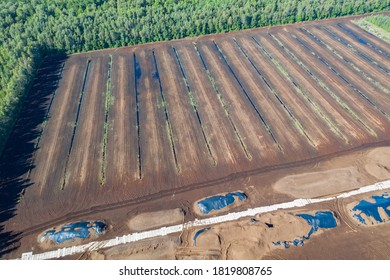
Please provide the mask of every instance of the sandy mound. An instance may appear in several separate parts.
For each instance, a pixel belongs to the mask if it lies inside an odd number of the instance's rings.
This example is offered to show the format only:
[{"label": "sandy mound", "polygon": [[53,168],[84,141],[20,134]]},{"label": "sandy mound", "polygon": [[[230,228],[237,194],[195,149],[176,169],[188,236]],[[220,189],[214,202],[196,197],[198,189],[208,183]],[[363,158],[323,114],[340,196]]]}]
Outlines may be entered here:
[{"label": "sandy mound", "polygon": [[145,241],[134,243],[125,244],[120,246],[115,246],[111,248],[104,250],[100,250],[96,252],[91,252],[89,258],[95,260],[101,259],[112,260],[123,260],[128,259],[137,260],[164,260],[175,259],[175,249],[179,243],[179,238],[170,236],[165,236],[167,237],[156,238]]},{"label": "sandy mound", "polygon": [[[243,220],[220,224],[211,226],[209,230],[203,232],[197,236],[196,243],[194,247],[194,237],[201,228],[193,229],[186,237],[184,243],[186,247],[181,247],[176,253],[177,259],[185,259],[198,258],[197,256],[207,257],[213,251],[213,258],[224,259],[259,259],[269,251],[284,247],[274,245],[273,242],[284,241],[292,241],[307,235],[311,228],[305,220],[292,213],[280,212],[276,212],[256,216],[254,221],[249,218]],[[313,234],[318,235],[324,229],[321,229]],[[220,253],[216,257],[216,252]],[[308,239],[304,242],[310,242]]]},{"label": "sandy mound", "polygon": [[175,209],[165,210],[153,212],[142,213],[130,219],[128,223],[129,228],[134,231],[142,231],[154,228],[159,228],[165,226],[174,225],[178,224],[183,223],[184,217],[184,212],[179,207]]},{"label": "sandy mound", "polygon": [[368,153],[367,158],[367,163],[365,166],[366,171],[371,175],[377,179],[382,180],[390,179],[390,147],[381,147],[375,149]]},{"label": "sandy mound", "polygon": [[350,190],[359,187],[360,185],[359,181],[361,176],[356,167],[349,167],[345,168],[341,168],[324,171],[313,172],[287,176],[277,181],[273,186],[275,191],[293,196],[299,198],[311,198],[329,195]]}]

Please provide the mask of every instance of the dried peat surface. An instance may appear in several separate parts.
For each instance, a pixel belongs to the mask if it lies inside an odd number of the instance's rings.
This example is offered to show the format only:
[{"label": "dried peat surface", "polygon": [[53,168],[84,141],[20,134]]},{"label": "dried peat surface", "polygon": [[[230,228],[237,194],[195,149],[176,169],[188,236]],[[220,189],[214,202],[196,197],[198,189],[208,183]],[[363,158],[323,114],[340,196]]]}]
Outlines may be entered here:
[{"label": "dried peat surface", "polygon": [[[193,206],[197,202],[207,197],[241,191],[249,198],[219,210],[217,214],[288,201],[294,198],[312,198],[332,195],[390,178],[390,44],[368,33],[352,22],[357,16],[265,28],[78,54],[67,57],[48,57],[37,75],[19,119],[1,157],[0,166],[0,258],[20,257],[22,252],[42,251],[36,237],[47,229],[78,220],[104,220],[108,226],[105,236],[110,237],[193,220],[202,216]],[[129,246],[125,249],[109,249],[102,256],[99,251],[81,258],[257,258],[390,258],[386,253],[375,252],[382,246],[389,246],[369,236],[367,229],[353,222],[344,204],[336,201],[317,209],[302,209],[303,213],[328,210],[335,214],[339,224],[336,228],[315,233],[306,246],[286,249],[274,248],[260,240],[297,233],[302,228],[291,213],[272,214],[277,221],[292,221],[296,228],[269,233],[273,229],[238,220],[231,225],[219,225],[198,235],[196,248],[192,245],[194,232],[184,232],[182,237],[174,235]],[[326,243],[333,249],[348,244],[353,247],[358,240],[369,243],[360,254],[356,249],[333,256],[328,249],[321,255]],[[261,227],[254,239],[235,244],[235,238],[249,235]],[[383,230],[372,235],[388,239],[390,233]],[[372,227],[373,231],[389,227],[388,222]],[[245,252],[247,247],[254,247],[253,251]]]}]

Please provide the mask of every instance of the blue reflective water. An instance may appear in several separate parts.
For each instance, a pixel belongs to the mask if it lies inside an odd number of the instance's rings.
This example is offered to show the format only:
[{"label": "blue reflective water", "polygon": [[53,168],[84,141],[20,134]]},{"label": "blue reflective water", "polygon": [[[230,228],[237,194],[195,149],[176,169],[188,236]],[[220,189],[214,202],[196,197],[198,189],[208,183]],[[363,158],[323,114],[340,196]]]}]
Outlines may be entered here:
[{"label": "blue reflective water", "polygon": [[69,240],[73,240],[76,238],[81,238],[83,239],[88,237],[90,233],[90,229],[94,229],[94,234],[102,234],[106,227],[105,223],[101,222],[96,222],[92,223],[88,222],[75,222],[77,223],[68,224],[63,226],[60,231],[50,230],[46,231],[41,238],[41,242],[45,241],[46,237],[47,239],[52,240],[58,244]]},{"label": "blue reflective water", "polygon": [[339,26],[349,34],[355,38],[357,40],[358,40],[359,43],[366,45],[368,45],[368,44],[364,39],[360,38],[357,34],[352,31],[351,30],[339,25]]},{"label": "blue reflective water", "polygon": [[353,216],[356,219],[361,223],[363,224],[367,224],[367,221],[363,218],[362,214],[366,215],[367,217],[371,217],[376,221],[381,223],[383,220],[380,215],[379,212],[379,208],[382,208],[386,214],[390,217],[390,195],[387,193],[385,193],[380,196],[372,196],[372,198],[376,201],[374,202],[369,202],[365,200],[360,201],[360,202],[351,210],[355,212]]},{"label": "blue reflective water", "polygon": [[200,234],[211,229],[210,226],[209,228],[205,228],[200,230],[196,232],[193,238],[194,244],[195,247],[196,245],[196,240]]},{"label": "blue reflective water", "polygon": [[311,235],[312,234],[318,230],[318,228],[333,228],[337,226],[337,223],[335,218],[332,212],[327,211],[325,212],[316,212],[314,216],[307,214],[298,214],[297,216],[304,218],[308,223],[308,224],[312,226],[311,230],[309,232],[304,238],[309,239]]},{"label": "blue reflective water", "polygon": [[218,210],[223,208],[235,202],[235,197],[238,197],[239,200],[246,200],[247,198],[246,194],[239,192],[235,192],[233,193],[229,193],[223,196],[217,195],[219,196],[213,196],[200,201],[197,203],[201,213],[203,214],[207,214],[211,211],[214,210]]},{"label": "blue reflective water", "polygon": [[297,214],[296,216],[300,217],[306,220],[311,227],[311,228],[308,234],[302,237],[297,238],[292,241],[282,241],[272,242],[272,244],[276,246],[283,245],[284,248],[288,248],[292,245],[293,246],[304,246],[304,240],[310,239],[310,236],[320,228],[333,228],[337,226],[336,220],[332,212],[328,211],[317,211],[314,216],[309,214]]}]

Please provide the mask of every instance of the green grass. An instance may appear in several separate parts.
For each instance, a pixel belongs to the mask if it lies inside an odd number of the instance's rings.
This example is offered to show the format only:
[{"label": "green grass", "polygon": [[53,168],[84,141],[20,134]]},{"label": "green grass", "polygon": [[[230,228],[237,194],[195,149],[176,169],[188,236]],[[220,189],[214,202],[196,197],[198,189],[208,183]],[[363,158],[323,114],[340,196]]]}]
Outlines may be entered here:
[{"label": "green grass", "polygon": [[369,32],[378,37],[382,39],[390,42],[390,16],[386,16],[386,15],[381,14],[379,15],[375,15],[363,18],[356,21],[354,22],[364,29]]}]

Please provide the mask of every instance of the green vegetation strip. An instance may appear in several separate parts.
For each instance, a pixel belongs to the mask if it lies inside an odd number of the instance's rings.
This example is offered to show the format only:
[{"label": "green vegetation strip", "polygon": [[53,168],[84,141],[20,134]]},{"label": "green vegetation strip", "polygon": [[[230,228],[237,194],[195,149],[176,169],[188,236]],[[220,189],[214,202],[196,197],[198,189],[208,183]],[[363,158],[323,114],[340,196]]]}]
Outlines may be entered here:
[{"label": "green vegetation strip", "polygon": [[107,152],[108,132],[108,128],[109,124],[108,123],[109,113],[111,105],[111,75],[112,61],[112,57],[110,54],[110,59],[108,65],[107,84],[105,100],[105,110],[104,129],[104,133],[102,147],[102,160],[100,180],[100,184],[103,185],[105,184],[106,170],[106,156]]},{"label": "green vegetation strip", "polygon": [[357,66],[350,60],[343,56],[328,44],[315,35],[307,29],[305,28],[300,28],[300,30],[306,33],[314,40],[321,45],[325,47],[341,60],[349,65],[357,72],[358,72],[363,75],[366,80],[367,80],[373,85],[380,89],[387,94],[390,94],[390,89],[389,89],[376,80],[370,77],[367,73],[362,70]]},{"label": "green vegetation strip", "polygon": [[229,121],[242,148],[247,158],[251,161],[252,157],[247,148],[243,140],[238,131],[238,130],[231,117],[230,112],[226,103],[220,91],[217,86],[215,81],[206,64],[197,46],[196,42],[193,42],[194,47],[199,57],[200,58],[205,69],[209,80],[222,106]]},{"label": "green vegetation strip", "polygon": [[218,52],[219,52],[230,72],[233,76],[239,85],[244,94],[254,110],[256,112],[262,123],[262,124],[272,139],[278,147],[279,151],[283,151],[283,149],[280,144],[277,140],[273,132],[268,124],[265,119],[262,113],[253,101],[249,94],[248,93],[245,89],[235,73],[231,67],[226,57],[214,40],[213,42],[214,44]]},{"label": "green vegetation strip", "polygon": [[332,64],[317,53],[310,47],[308,46],[299,38],[292,32],[287,32],[298,42],[314,56],[323,64],[341,79],[354,91],[361,97],[367,101],[372,107],[384,116],[390,120],[390,116],[384,111],[373,101],[364,93],[355,86],[346,78],[342,75],[340,73]]},{"label": "green vegetation strip", "polygon": [[347,41],[341,38],[335,33],[333,32],[329,29],[324,26],[321,26],[320,29],[324,30],[329,36],[346,46],[358,55],[368,61],[374,65],[383,72],[388,75],[390,74],[390,71],[381,65],[370,57],[364,53],[363,53],[355,48]]},{"label": "green vegetation strip", "polygon": [[[275,90],[270,84],[270,83],[255,65],[252,61],[247,54],[236,41],[235,41],[237,45],[251,64],[258,74],[263,80],[271,92],[274,96],[279,102],[287,113],[294,124],[294,125],[303,136],[306,137],[310,144],[314,147],[316,147],[316,145],[312,140],[308,134],[306,132],[303,125],[295,116]],[[273,58],[271,54],[261,45],[259,41],[252,37],[252,38],[256,43],[258,47],[260,47],[270,60],[273,61]],[[284,68],[281,70],[285,72]]]},{"label": "green vegetation strip", "polygon": [[316,81],[319,86],[324,89],[324,91],[330,95],[340,106],[344,109],[357,121],[368,131],[371,135],[376,137],[377,135],[374,130],[369,127],[368,125],[363,122],[356,112],[355,112],[346,104],[344,100],[343,100],[328,87],[325,82],[311,72],[309,68],[289,49],[274,35],[270,33],[269,32],[270,37],[276,41],[280,48],[286,52],[301,68],[309,74],[312,79]]},{"label": "green vegetation strip", "polygon": [[215,166],[217,163],[215,158],[212,152],[210,144],[208,139],[207,139],[203,124],[199,113],[193,92],[192,92],[186,77],[181,61],[177,52],[175,48],[173,46],[172,48],[175,54],[176,59],[179,65],[183,79],[187,88],[188,94],[190,101],[198,120],[202,133],[208,152],[213,165]]},{"label": "green vegetation strip", "polygon": [[175,164],[176,169],[177,173],[180,173],[180,168],[178,163],[175,145],[172,127],[170,122],[168,109],[167,107],[167,103],[163,92],[159,73],[158,66],[154,50],[152,51],[154,60],[156,75],[158,79],[159,83],[160,95],[162,100],[162,104],[164,111],[165,118],[168,136],[171,146]]},{"label": "green vegetation strip", "polygon": [[[283,76],[292,84],[296,91],[297,92],[303,96],[309,103],[312,107],[315,112],[323,119],[333,133],[337,136],[343,139],[348,144],[348,140],[338,128],[332,121],[329,116],[326,115],[320,105],[313,100],[310,96],[310,94],[305,91],[294,79],[281,64],[280,62],[271,55],[269,55],[270,59],[272,62]],[[270,52],[266,50],[264,46],[263,45],[263,49],[267,52],[265,53],[269,53]]]}]

